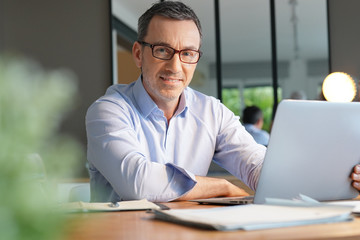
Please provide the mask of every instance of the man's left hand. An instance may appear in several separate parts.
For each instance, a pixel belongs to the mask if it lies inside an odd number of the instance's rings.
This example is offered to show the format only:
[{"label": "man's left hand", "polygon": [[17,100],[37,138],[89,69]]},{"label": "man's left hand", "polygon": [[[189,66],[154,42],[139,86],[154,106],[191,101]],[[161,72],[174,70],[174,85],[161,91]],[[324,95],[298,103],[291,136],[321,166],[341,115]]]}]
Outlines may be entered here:
[{"label": "man's left hand", "polygon": [[351,179],[353,180],[353,184],[352,182],[353,187],[359,191],[360,191],[360,164],[354,167],[353,172],[351,175]]}]

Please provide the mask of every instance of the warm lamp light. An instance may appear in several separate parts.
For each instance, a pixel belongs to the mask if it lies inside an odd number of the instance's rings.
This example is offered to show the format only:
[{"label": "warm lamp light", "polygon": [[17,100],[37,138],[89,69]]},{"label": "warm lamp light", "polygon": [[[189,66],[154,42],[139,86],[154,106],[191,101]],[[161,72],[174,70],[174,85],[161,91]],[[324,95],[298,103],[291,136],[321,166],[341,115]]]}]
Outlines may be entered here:
[{"label": "warm lamp light", "polygon": [[345,73],[341,72],[335,72],[330,74],[325,78],[323,82],[322,89],[324,96],[327,101],[336,102],[350,102],[355,98],[356,92],[356,86],[355,82],[351,77],[351,76]]}]

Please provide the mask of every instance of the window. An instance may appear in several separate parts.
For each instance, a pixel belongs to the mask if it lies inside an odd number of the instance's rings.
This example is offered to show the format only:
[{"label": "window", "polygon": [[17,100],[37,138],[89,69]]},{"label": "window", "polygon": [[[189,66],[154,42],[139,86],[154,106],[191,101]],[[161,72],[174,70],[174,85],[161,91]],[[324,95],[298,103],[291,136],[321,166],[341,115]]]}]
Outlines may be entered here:
[{"label": "window", "polygon": [[[273,86],[254,86],[252,87],[246,87],[243,89],[241,89],[234,87],[223,88],[222,90],[223,102],[229,109],[233,111],[235,115],[242,116],[243,109],[247,106],[257,106],[262,110],[264,118],[264,122],[263,129],[269,132],[271,131],[272,115],[274,99],[273,96]],[[278,95],[281,96],[281,89],[278,89]]]}]

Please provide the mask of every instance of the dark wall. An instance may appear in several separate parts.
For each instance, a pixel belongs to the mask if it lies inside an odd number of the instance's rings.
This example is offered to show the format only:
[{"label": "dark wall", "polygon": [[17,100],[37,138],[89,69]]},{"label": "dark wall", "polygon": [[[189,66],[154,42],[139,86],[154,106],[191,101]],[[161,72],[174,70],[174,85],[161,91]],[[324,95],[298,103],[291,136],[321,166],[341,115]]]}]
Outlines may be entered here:
[{"label": "dark wall", "polygon": [[359,16],[360,2],[359,0],[329,0],[329,18],[330,46],[331,68],[332,71],[341,71],[350,74],[358,80],[360,79],[360,63],[359,59],[360,53],[360,45],[359,41],[360,37]]},{"label": "dark wall", "polygon": [[[74,103],[75,109],[65,121],[61,130],[74,136],[86,147],[86,135],[84,121],[86,110],[93,101],[103,94],[111,82],[111,46],[110,13],[109,1],[99,0],[56,1],[42,0],[26,1],[18,0],[0,0],[0,52],[11,51],[31,58],[37,61],[47,70],[65,68],[72,70],[76,75],[79,81],[78,101]],[[80,165],[84,166],[85,160]],[[83,174],[85,175],[85,168]]]}]

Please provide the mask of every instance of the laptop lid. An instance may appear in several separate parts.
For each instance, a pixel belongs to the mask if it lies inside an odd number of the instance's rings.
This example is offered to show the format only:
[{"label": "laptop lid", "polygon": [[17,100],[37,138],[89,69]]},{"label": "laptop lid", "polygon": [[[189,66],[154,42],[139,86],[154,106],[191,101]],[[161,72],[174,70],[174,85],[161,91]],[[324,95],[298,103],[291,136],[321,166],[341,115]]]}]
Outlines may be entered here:
[{"label": "laptop lid", "polygon": [[255,196],[254,203],[264,203],[267,197],[290,199],[296,198],[300,193],[318,200],[335,200],[355,198],[359,194],[351,185],[350,175],[355,164],[360,163],[360,103],[340,103],[319,101],[283,100],[278,106],[266,155],[261,172]]}]

